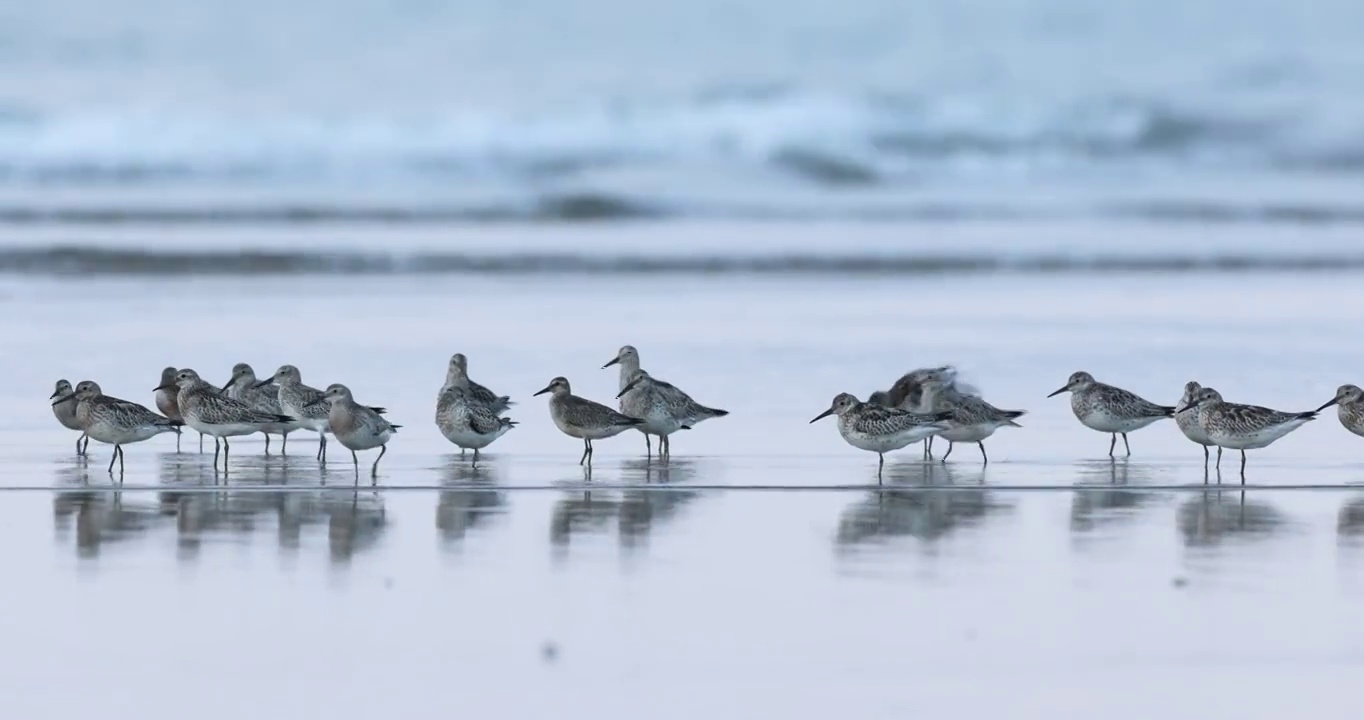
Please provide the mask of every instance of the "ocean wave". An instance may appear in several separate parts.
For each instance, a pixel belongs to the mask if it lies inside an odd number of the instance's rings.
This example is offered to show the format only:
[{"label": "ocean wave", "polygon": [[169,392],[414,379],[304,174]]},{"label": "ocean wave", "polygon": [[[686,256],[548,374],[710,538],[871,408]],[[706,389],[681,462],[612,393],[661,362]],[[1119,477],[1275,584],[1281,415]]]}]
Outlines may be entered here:
[{"label": "ocean wave", "polygon": [[700,165],[749,172],[757,170],[822,186],[916,183],[942,174],[978,177],[1005,172],[1014,175],[1076,167],[1091,170],[1154,163],[1177,167],[1294,169],[1341,173],[1364,172],[1364,145],[1353,132],[1337,137],[1312,127],[1311,118],[1239,112],[1219,104],[1209,110],[1120,97],[1036,106],[983,99],[872,95],[833,96],[774,89],[767,92],[708,94],[672,103],[615,102],[530,116],[472,109],[462,114],[422,117],[278,115],[239,117],[137,111],[46,113],[18,106],[0,107],[0,184],[40,185],[163,184],[188,181],[251,185],[276,181],[414,181],[491,180],[565,182],[601,171],[639,168],[666,175]]},{"label": "ocean wave", "polygon": [[340,202],[262,202],[242,204],[102,204],[98,201],[53,205],[0,203],[0,226],[94,226],[151,225],[228,226],[240,224],[301,225],[376,225],[380,226],[529,223],[602,223],[647,220],[698,220],[775,222],[942,223],[997,221],[1041,221],[1065,219],[1136,220],[1157,224],[1364,225],[1364,204],[1236,201],[1099,201],[1059,209],[1053,206],[1008,203],[1004,201],[941,200],[822,204],[808,200],[794,203],[712,199],[670,202],[608,193],[545,194],[526,201],[478,201],[423,204],[370,201]]},{"label": "ocean wave", "polygon": [[825,255],[784,253],[757,256],[725,255],[666,256],[556,253],[373,253],[326,251],[289,251],[181,252],[77,246],[0,250],[0,273],[26,277],[122,277],[404,275],[565,275],[800,276],[882,277],[981,274],[1027,274],[1319,272],[1358,271],[1364,269],[1364,254],[1332,253],[1290,256],[1241,253],[1088,256],[1053,254],[871,254]]}]

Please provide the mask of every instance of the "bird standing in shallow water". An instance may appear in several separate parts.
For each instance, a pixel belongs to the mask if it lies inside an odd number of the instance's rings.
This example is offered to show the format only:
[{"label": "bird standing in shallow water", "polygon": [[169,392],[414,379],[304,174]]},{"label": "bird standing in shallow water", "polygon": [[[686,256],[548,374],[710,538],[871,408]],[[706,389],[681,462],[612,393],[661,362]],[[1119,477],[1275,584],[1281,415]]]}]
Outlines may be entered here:
[{"label": "bird standing in shallow water", "polygon": [[565,434],[571,437],[583,439],[585,449],[579,463],[590,465],[593,452],[592,441],[612,437],[642,424],[642,420],[627,416],[604,405],[572,394],[569,381],[561,376],[555,378],[544,388],[533,395],[552,393],[549,403],[551,417],[556,426]]},{"label": "bird standing in shallow water", "polygon": [[[497,407],[506,407],[506,397],[497,397],[485,388],[480,392],[468,378],[465,363],[452,359],[446,383],[438,397],[435,420],[437,427],[445,438],[460,447],[462,455],[465,448],[472,448],[474,452],[473,462],[477,463],[480,456],[480,449],[486,447],[517,424],[509,418],[499,417]],[[455,359],[463,359],[462,355],[456,354]]]},{"label": "bird standing in shallow water", "polygon": [[[1197,381],[1189,381],[1185,386],[1183,394],[1176,406],[1175,420],[1182,433],[1190,440],[1203,446],[1205,457],[1205,469],[1210,457],[1208,447],[1213,445],[1199,423],[1200,409],[1195,405],[1187,412],[1181,412],[1184,408],[1189,407],[1193,400],[1203,388]],[[1220,467],[1222,449],[1219,445],[1217,467]]]},{"label": "bird standing in shallow water", "polygon": [[647,452],[647,436],[651,433],[660,436],[660,457],[670,457],[670,435],[682,429],[690,429],[696,424],[707,419],[726,416],[729,411],[702,406],[683,391],[668,383],[654,378],[641,368],[631,373],[631,379],[617,395],[622,414],[643,420],[645,424],[638,426],[645,431]]},{"label": "bird standing in shallow water", "polygon": [[860,402],[851,393],[840,393],[833,398],[830,408],[813,418],[811,424],[830,415],[838,415],[838,430],[846,442],[856,448],[876,452],[878,456],[878,479],[884,466],[884,453],[900,449],[947,429],[946,420],[952,416],[950,412],[922,414]]},{"label": "bird standing in shallow water", "polygon": [[1264,448],[1316,417],[1318,411],[1296,412],[1277,411],[1265,407],[1225,402],[1216,390],[1205,387],[1196,394],[1187,406],[1180,408],[1180,412],[1192,412],[1194,408],[1198,409],[1200,426],[1211,442],[1222,448],[1241,450],[1241,462],[1240,471],[1243,485],[1246,461],[1245,450]]},{"label": "bird standing in shallow water", "polygon": [[974,442],[979,446],[984,464],[989,464],[983,441],[1001,427],[1021,427],[1015,420],[1027,412],[1022,410],[1003,410],[995,407],[979,397],[956,390],[950,383],[942,379],[933,379],[924,383],[926,403],[932,412],[948,412],[951,416],[944,421],[948,428],[936,435],[949,442],[949,449],[940,460],[945,464],[956,442]]},{"label": "bird standing in shallow water", "polygon": [[380,452],[372,467],[371,475],[377,484],[377,465],[386,452],[386,443],[401,426],[390,423],[372,408],[357,404],[348,388],[341,384],[332,384],[317,398],[311,401],[308,405],[317,406],[327,405],[330,430],[337,441],[351,451],[358,481],[358,458],[356,451],[380,447]]},{"label": "bird standing in shallow water", "polygon": [[103,443],[115,445],[108,471],[112,474],[114,460],[118,460],[121,476],[124,469],[124,456],[122,445],[144,441],[164,432],[180,433],[180,421],[161,416],[139,404],[103,395],[100,386],[91,380],[78,383],[73,393],[60,398],[53,404],[75,400],[77,421],[89,437]]},{"label": "bird standing in shallow water", "polygon": [[1152,403],[1124,389],[1098,382],[1087,372],[1080,371],[1072,374],[1065,385],[1046,396],[1051,397],[1068,391],[1072,393],[1071,402],[1072,411],[1082,424],[1094,430],[1112,434],[1109,456],[1113,457],[1117,436],[1122,435],[1127,455],[1131,455],[1127,434],[1174,415],[1175,408]]},{"label": "bird standing in shallow water", "polygon": [[230,449],[227,437],[253,434],[272,424],[293,422],[294,418],[288,415],[261,412],[223,394],[221,390],[202,380],[194,369],[180,369],[175,376],[175,383],[179,390],[177,404],[182,413],[185,424],[204,434],[211,435],[221,440],[221,448],[215,443],[214,467],[216,471],[220,451],[223,459],[223,470],[227,472]]},{"label": "bird standing in shallow water", "polygon": [[[77,455],[81,456],[87,454],[89,438],[77,421],[76,415],[77,403],[74,398],[74,390],[69,381],[65,379],[59,379],[55,384],[55,389],[49,399],[64,398],[60,401],[52,403],[52,408],[54,415],[60,424],[68,429],[80,432],[76,444]],[[84,448],[81,441],[85,443]]]}]

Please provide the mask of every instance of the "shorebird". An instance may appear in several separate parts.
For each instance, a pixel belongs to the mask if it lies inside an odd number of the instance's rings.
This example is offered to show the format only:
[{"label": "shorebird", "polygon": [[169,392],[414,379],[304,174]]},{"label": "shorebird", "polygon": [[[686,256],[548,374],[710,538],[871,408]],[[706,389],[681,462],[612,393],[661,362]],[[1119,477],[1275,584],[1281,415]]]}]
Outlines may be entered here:
[{"label": "shorebird", "polygon": [[[509,418],[499,417],[495,405],[483,400],[493,394],[479,392],[468,378],[463,362],[456,364],[453,358],[446,385],[438,397],[435,419],[436,425],[446,439],[460,447],[462,454],[465,448],[472,448],[474,452],[473,462],[478,462],[480,449],[486,447],[517,424]],[[499,403],[507,398],[492,397],[493,403]]]},{"label": "shorebird", "polygon": [[642,369],[637,369],[631,373],[631,378],[617,396],[623,414],[643,420],[644,424],[639,427],[646,432],[646,452],[650,452],[647,440],[648,433],[660,436],[660,457],[670,456],[670,435],[679,430],[690,429],[703,420],[727,415],[728,411],[704,406],[693,400],[688,394],[671,384],[652,377]]},{"label": "shorebird", "polygon": [[89,437],[102,443],[115,445],[108,471],[112,474],[114,462],[118,460],[121,476],[124,470],[124,456],[122,445],[144,441],[165,432],[179,433],[181,422],[160,415],[139,404],[103,395],[100,385],[92,381],[81,381],[72,393],[58,398],[53,405],[75,399],[77,422]]},{"label": "shorebird", "polygon": [[[183,422],[183,417],[179,410],[177,401],[178,387],[175,383],[176,367],[167,367],[162,370],[159,388],[154,393],[154,400],[158,411],[166,417]],[[180,450],[181,434],[177,433],[176,441],[177,454]],[[202,453],[203,433],[199,434],[201,454]]]},{"label": "shorebird", "polygon": [[[231,379],[222,387],[228,396],[261,412],[280,415],[284,413],[279,401],[279,385],[268,382],[262,384],[258,381],[252,366],[246,363],[237,363],[233,368]],[[296,422],[269,424],[260,430],[265,437],[265,453],[269,455],[270,434],[282,435],[281,454],[287,454],[287,437],[289,433],[300,428],[300,424]]]},{"label": "shorebird", "polygon": [[[176,373],[175,383],[179,390],[177,404],[182,413],[185,424],[204,434],[211,435],[220,440],[224,472],[227,468],[230,449],[227,437],[253,434],[270,425],[292,422],[295,418],[284,414],[260,412],[241,402],[225,395],[221,390],[202,380],[195,370],[182,368]],[[217,468],[219,449],[215,441],[214,467]]]},{"label": "shorebird", "polygon": [[1245,450],[1264,448],[1316,417],[1318,411],[1296,412],[1279,411],[1260,406],[1226,403],[1215,389],[1205,387],[1196,394],[1190,404],[1182,408],[1180,412],[1189,412],[1198,407],[1200,426],[1211,442],[1222,448],[1241,450],[1241,476],[1243,485],[1246,460]]},{"label": "shorebird", "polygon": [[579,464],[590,464],[593,452],[592,441],[612,437],[626,430],[643,424],[642,420],[627,416],[599,403],[572,394],[569,381],[561,376],[555,378],[544,388],[533,395],[552,393],[549,403],[550,415],[556,426],[565,434],[571,437],[583,439],[585,448]]},{"label": "shorebird", "polygon": [[[53,403],[52,408],[54,415],[60,424],[68,429],[80,432],[76,444],[77,455],[81,456],[87,454],[89,438],[78,422],[76,416],[76,408],[77,402],[74,401],[74,391],[69,381],[65,379],[59,379],[55,384],[55,389],[49,400],[64,399]],[[86,442],[83,448],[82,441]]]},{"label": "shorebird", "polygon": [[[926,385],[931,382],[938,382],[960,395],[978,396],[979,392],[974,387],[958,382],[956,369],[951,365],[917,369],[906,373],[896,380],[888,391],[874,391],[869,398],[868,403],[888,406],[923,415],[932,411],[925,393]],[[923,457],[927,459],[932,457],[931,447],[935,436],[931,435],[924,440]]]},{"label": "shorebird", "polygon": [[983,441],[1001,427],[1021,427],[1015,420],[1027,412],[1022,410],[1004,410],[996,407],[976,396],[966,394],[954,388],[948,379],[935,378],[922,384],[927,406],[934,412],[949,412],[949,416],[944,422],[948,428],[937,434],[949,443],[949,449],[940,460],[945,464],[956,442],[974,442],[979,446],[984,464],[989,464]]},{"label": "shorebird", "polygon": [[449,361],[445,383],[441,389],[441,393],[461,382],[460,378],[470,392],[472,397],[486,405],[496,414],[500,415],[508,410],[515,402],[511,400],[509,396],[499,396],[488,388],[469,379],[466,355],[456,352]]},{"label": "shorebird", "polygon": [[1046,396],[1051,397],[1068,391],[1072,393],[1071,406],[1073,412],[1083,425],[1097,431],[1112,434],[1109,456],[1113,457],[1117,436],[1122,435],[1127,455],[1131,455],[1127,434],[1174,415],[1175,408],[1152,403],[1124,389],[1098,382],[1087,372],[1080,371],[1072,374],[1065,385]]},{"label": "shorebird", "polygon": [[[319,434],[319,446],[316,458],[322,462],[326,461],[326,434],[330,432],[328,407],[324,404],[314,402],[322,397],[322,391],[302,383],[301,374],[297,367],[290,365],[281,365],[271,377],[256,383],[256,387],[263,387],[271,383],[277,383],[279,388],[278,399],[283,413],[297,419],[299,426]],[[368,407],[374,412],[381,415],[387,410],[381,407]]]},{"label": "shorebird", "polygon": [[1337,405],[1337,416],[1341,425],[1354,434],[1364,437],[1364,390],[1352,384],[1347,384],[1339,387],[1334,397],[1318,409],[1319,412],[1333,405]]},{"label": "shorebird", "polygon": [[812,419],[810,424],[831,415],[838,415],[837,425],[840,434],[847,443],[856,448],[878,453],[878,478],[884,466],[884,453],[900,449],[947,429],[946,420],[952,416],[950,412],[919,414],[898,409],[863,403],[850,393],[840,393],[834,397],[829,408]]},{"label": "shorebird", "polygon": [[357,404],[348,388],[341,384],[332,384],[317,398],[309,402],[309,406],[327,406],[330,429],[337,441],[351,451],[358,481],[358,458],[356,451],[380,447],[380,452],[372,467],[371,476],[377,480],[377,465],[386,452],[386,443],[401,426],[390,423],[372,408]]},{"label": "shorebird", "polygon": [[[1185,408],[1189,408],[1194,399],[1203,388],[1197,381],[1190,381],[1184,386],[1184,391],[1176,407],[1175,421],[1182,433],[1190,440],[1203,446],[1205,457],[1205,469],[1210,457],[1208,447],[1214,445],[1200,425],[1198,420],[1202,411],[1195,405],[1187,412],[1182,412]],[[1218,465],[1219,469],[1222,452],[1222,448],[1218,446]]]}]

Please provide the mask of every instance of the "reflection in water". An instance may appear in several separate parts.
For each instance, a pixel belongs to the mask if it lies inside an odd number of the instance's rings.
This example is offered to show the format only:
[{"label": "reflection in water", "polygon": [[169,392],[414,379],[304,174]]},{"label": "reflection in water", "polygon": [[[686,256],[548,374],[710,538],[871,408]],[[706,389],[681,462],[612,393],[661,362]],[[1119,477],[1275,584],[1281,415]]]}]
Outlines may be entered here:
[{"label": "reflection in water", "polygon": [[[885,475],[892,485],[921,486],[878,489],[843,512],[835,540],[837,547],[844,549],[901,536],[911,536],[930,544],[958,529],[977,525],[987,518],[1012,509],[1013,503],[997,501],[992,492],[983,487],[986,472],[984,468],[965,470],[938,463],[896,463],[887,467]],[[937,489],[923,486],[941,486],[952,485],[954,489]]]},{"label": "reflection in water", "polygon": [[1364,496],[1345,501],[1338,512],[1337,525],[1337,536],[1339,544],[1359,547],[1364,545]]},{"label": "reflection in water", "polygon": [[[628,549],[642,546],[659,524],[674,519],[681,508],[702,494],[694,491],[667,489],[638,489],[624,491],[618,496],[611,492],[589,490],[574,493],[555,503],[551,517],[550,538],[555,557],[562,560],[574,535],[608,532],[611,520],[615,518],[620,545]],[[628,460],[623,464],[622,481],[632,485],[669,485],[687,482],[696,476],[697,468],[694,460],[672,459],[665,461]]]},{"label": "reflection in water", "polygon": [[1248,500],[1245,491],[1208,490],[1200,493],[1181,504],[1177,512],[1177,524],[1184,544],[1191,548],[1214,547],[1228,540],[1265,538],[1290,525],[1284,515],[1272,505],[1260,500]]},{"label": "reflection in water", "polygon": [[1151,474],[1150,466],[1143,464],[1132,465],[1125,458],[1114,461],[1086,461],[1077,464],[1078,472],[1075,484],[1088,486],[1107,485],[1114,488],[1080,488],[1073,491],[1070,515],[1070,531],[1079,538],[1092,535],[1106,527],[1134,518],[1143,507],[1157,500],[1165,500],[1168,494],[1143,490],[1140,486],[1149,482]]},{"label": "reflection in water", "polygon": [[69,528],[74,520],[76,550],[80,557],[97,557],[102,545],[142,535],[162,521],[157,507],[153,503],[136,501],[138,494],[95,490],[69,490],[55,492],[53,503],[54,521],[60,536]]},{"label": "reflection in water", "polygon": [[485,458],[477,468],[453,454],[448,456],[441,470],[442,485],[480,486],[489,489],[456,489],[439,491],[436,513],[436,526],[443,541],[452,546],[457,546],[470,530],[476,529],[481,523],[506,513],[507,501],[506,493],[496,489],[496,480],[493,473],[495,459],[490,456]]},{"label": "reflection in water", "polygon": [[[77,551],[83,556],[94,556],[102,544],[143,535],[158,526],[174,527],[178,557],[188,562],[198,558],[205,542],[216,538],[257,535],[274,525],[280,550],[295,551],[301,546],[305,527],[326,525],[330,556],[334,562],[344,562],[377,540],[386,525],[383,499],[376,491],[347,488],[306,490],[265,490],[263,486],[280,486],[301,474],[303,482],[321,477],[315,460],[277,457],[249,472],[233,472],[233,484],[243,489],[233,490],[216,483],[212,469],[195,455],[162,455],[160,479],[169,489],[154,494],[98,488],[59,490],[54,494],[54,522],[60,535],[75,520]],[[63,471],[62,484],[84,485],[89,481],[82,470]]]}]

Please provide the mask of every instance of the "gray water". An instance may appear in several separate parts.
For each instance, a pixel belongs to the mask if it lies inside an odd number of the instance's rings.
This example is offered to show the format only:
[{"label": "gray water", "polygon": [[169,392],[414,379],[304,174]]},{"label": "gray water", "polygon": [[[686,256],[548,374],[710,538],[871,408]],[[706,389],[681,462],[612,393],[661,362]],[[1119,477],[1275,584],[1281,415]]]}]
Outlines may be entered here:
[{"label": "gray water", "polygon": [[557,2],[262,2],[133,0],[113,10],[94,0],[57,0],[36,6],[13,1],[0,5],[0,222],[28,217],[188,218],[223,223],[241,216],[288,222],[368,216],[426,221],[679,219],[947,219],[1145,218],[1162,223],[1237,217],[1251,222],[1323,217],[1359,223],[1357,187],[1364,164],[1364,52],[1357,40],[1364,9],[1346,0],[1310,3],[1160,0],[1142,3],[857,0],[838,4],[760,0],[650,4],[605,0]]},{"label": "gray water", "polygon": [[[1132,456],[1109,460],[1107,437],[1078,425],[1064,398],[1044,398],[1077,368],[1166,403],[1192,378],[1217,387],[1230,399],[1295,410],[1320,406],[1341,382],[1358,382],[1352,275],[1239,277],[989,278],[920,281],[516,280],[230,278],[211,281],[3,281],[4,418],[0,420],[0,540],[11,548],[3,631],[6,710],[14,716],[227,717],[286,715],[446,717],[452,712],[501,717],[906,716],[1286,717],[1311,699],[1314,717],[1350,717],[1361,672],[1364,487],[1355,438],[1329,414],[1251,456],[1244,487],[1233,455],[1206,475],[1201,452],[1168,422],[1131,434]],[[121,487],[105,471],[110,449],[94,442],[88,462],[74,458],[75,435],[52,420],[46,399],[57,376],[98,379],[108,393],[148,403],[162,365],[192,366],[218,382],[242,359],[264,372],[294,362],[313,385],[341,381],[403,425],[372,484],[335,445],[325,468],[313,460],[314,440],[295,434],[284,458],[254,438],[234,440],[231,471],[216,474],[192,432],[130,446]],[[988,441],[988,468],[972,446],[958,446],[946,464],[920,461],[918,446],[891,455],[879,486],[875,456],[844,445],[830,420],[808,423],[841,390],[864,395],[914,366],[952,361],[994,404],[1030,412]],[[600,367],[626,342],[639,346],[645,367],[731,414],[674,436],[671,462],[647,461],[638,434],[600,441],[590,476],[576,464],[582,445],[556,431],[536,390],[563,373],[583,396],[610,401],[617,375]],[[514,397],[517,426],[474,469],[432,426],[433,406],[449,353],[467,352],[472,377]]]}]

